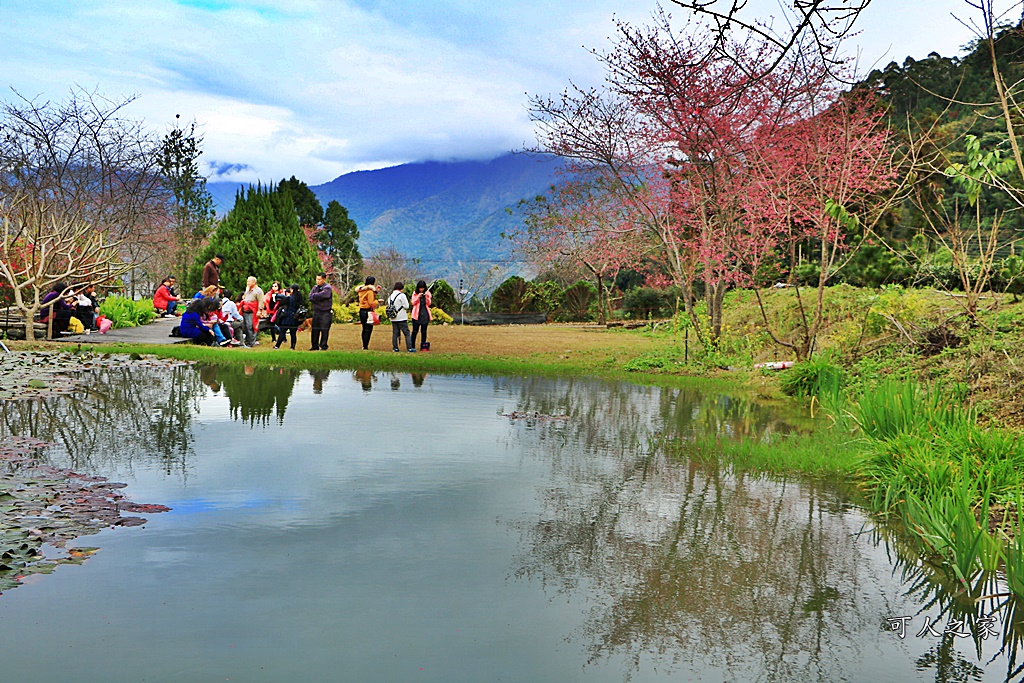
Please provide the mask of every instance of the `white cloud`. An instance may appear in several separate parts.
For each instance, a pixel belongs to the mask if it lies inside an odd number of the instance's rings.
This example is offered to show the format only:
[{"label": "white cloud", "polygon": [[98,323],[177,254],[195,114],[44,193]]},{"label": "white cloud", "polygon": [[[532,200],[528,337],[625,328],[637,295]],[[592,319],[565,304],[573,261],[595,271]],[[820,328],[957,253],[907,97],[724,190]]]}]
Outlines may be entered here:
[{"label": "white cloud", "polygon": [[[491,156],[533,140],[526,110],[526,94],[557,93],[571,80],[584,85],[600,81],[601,66],[583,47],[603,48],[614,31],[612,13],[627,21],[648,21],[656,6],[647,0],[523,0],[517,3],[480,3],[475,0],[437,0],[428,4],[409,0],[285,1],[256,0],[110,0],[78,4],[57,0],[5,0],[0,6],[0,53],[12,86],[29,96],[63,97],[74,84],[114,97],[139,93],[132,110],[161,132],[180,114],[184,120],[197,119],[205,134],[205,159],[247,167],[236,174],[239,180],[274,180],[294,174],[311,183],[320,183],[347,171],[420,159]],[[948,55],[970,38],[967,30],[947,17],[952,10],[967,15],[971,9],[961,0],[909,0],[899,3],[876,1],[861,24],[865,63],[875,60],[891,45],[890,57],[900,61],[907,52],[921,58],[933,49]],[[761,0],[751,11],[778,12],[773,2]],[[927,16],[928,31],[905,28]]]}]

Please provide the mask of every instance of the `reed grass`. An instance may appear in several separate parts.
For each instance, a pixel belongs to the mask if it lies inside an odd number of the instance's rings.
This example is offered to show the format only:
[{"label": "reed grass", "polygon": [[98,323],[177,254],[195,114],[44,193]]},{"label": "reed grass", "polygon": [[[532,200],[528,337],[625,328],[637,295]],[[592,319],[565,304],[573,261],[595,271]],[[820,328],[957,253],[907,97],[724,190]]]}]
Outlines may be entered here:
[{"label": "reed grass", "polygon": [[851,449],[847,438],[835,431],[785,434],[766,439],[739,439],[706,436],[691,440],[677,439],[672,440],[664,446],[671,454],[687,457],[706,462],[724,462],[737,469],[778,474],[800,473],[840,481],[854,481],[860,470],[862,456],[856,449]]}]

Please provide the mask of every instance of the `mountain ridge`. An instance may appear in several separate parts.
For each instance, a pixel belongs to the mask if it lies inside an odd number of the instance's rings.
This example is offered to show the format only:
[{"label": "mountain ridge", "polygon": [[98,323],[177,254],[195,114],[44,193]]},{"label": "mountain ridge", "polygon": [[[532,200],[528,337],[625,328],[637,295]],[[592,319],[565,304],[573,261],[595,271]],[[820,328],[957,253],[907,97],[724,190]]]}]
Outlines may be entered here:
[{"label": "mountain ridge", "polygon": [[[347,173],[326,183],[309,187],[324,206],[333,199],[345,206],[360,230],[359,249],[366,257],[385,247],[392,247],[409,257],[451,265],[462,260],[505,260],[509,258],[509,244],[499,236],[514,229],[520,224],[515,210],[519,201],[546,192],[562,166],[561,162],[550,157],[521,153],[507,153],[489,160],[439,161],[416,162],[380,169]],[[234,183],[208,183],[220,210],[227,211],[233,205],[235,192],[246,185]]]}]

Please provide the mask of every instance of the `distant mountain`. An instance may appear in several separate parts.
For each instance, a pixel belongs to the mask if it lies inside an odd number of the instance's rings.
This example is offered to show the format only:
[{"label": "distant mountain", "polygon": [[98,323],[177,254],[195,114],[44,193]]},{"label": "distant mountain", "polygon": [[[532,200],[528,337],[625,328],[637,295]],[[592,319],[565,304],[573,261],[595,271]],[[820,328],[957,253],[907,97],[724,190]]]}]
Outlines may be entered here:
[{"label": "distant mountain", "polygon": [[[519,201],[545,192],[554,181],[561,162],[550,158],[524,154],[506,154],[488,161],[421,162],[374,170],[349,173],[324,184],[311,187],[325,207],[329,201],[336,200],[346,207],[360,229],[359,248],[366,256],[383,247],[393,246],[408,256],[421,259],[431,271],[442,272],[459,260],[499,259],[508,255],[508,243],[500,238],[500,233],[514,230],[520,221],[506,209],[515,209]],[[209,183],[208,187],[223,212],[233,207],[235,193],[240,186],[235,183]]]},{"label": "distant mountain", "polygon": [[214,201],[218,214],[224,215],[234,207],[236,193],[240,190],[248,186],[248,183],[226,182],[208,182],[206,186]]},{"label": "distant mountain", "polygon": [[560,162],[549,158],[522,154],[507,154],[489,161],[423,162],[370,171],[352,172],[312,189],[325,206],[331,200],[336,200],[346,207],[361,231],[360,248],[364,255],[392,245],[413,258],[450,260],[498,258],[507,253],[509,246],[500,239],[500,232],[513,230],[519,221],[505,209],[514,209],[520,200],[545,192],[553,181]]}]

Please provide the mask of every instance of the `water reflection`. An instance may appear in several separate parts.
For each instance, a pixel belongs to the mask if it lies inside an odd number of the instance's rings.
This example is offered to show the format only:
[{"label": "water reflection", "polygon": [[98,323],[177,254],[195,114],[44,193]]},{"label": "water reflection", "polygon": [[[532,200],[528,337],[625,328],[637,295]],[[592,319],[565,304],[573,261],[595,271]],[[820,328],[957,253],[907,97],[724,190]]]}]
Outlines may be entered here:
[{"label": "water reflection", "polygon": [[[651,652],[665,656],[662,666],[715,674],[730,680],[806,681],[851,680],[851,663],[862,661],[865,647],[896,648],[902,644],[885,631],[883,620],[905,599],[918,619],[942,620],[938,638],[912,643],[923,651],[912,660],[918,672],[930,672],[939,683],[984,679],[983,665],[994,657],[1005,657],[1007,680],[1015,680],[1022,672],[1014,666],[1022,630],[1011,626],[999,637],[984,642],[980,619],[1000,608],[975,601],[986,591],[999,592],[995,582],[965,600],[955,581],[939,575],[902,543],[897,529],[869,534],[875,523],[859,512],[842,489],[828,482],[766,477],[670,458],[659,448],[662,436],[768,439],[794,429],[781,415],[749,402],[691,391],[566,382],[560,391],[545,390],[544,380],[523,380],[515,412],[504,413],[523,428],[517,436],[550,468],[551,480],[540,489],[541,514],[513,524],[521,534],[522,551],[515,564],[514,576],[541,583],[553,596],[585,595],[592,606],[574,638],[585,647],[590,663],[617,657],[632,663],[625,676],[635,675]],[[882,552],[888,553],[901,580],[872,570]],[[943,632],[948,620],[962,620],[971,640]],[[573,442],[607,457],[580,458],[572,453]],[[892,586],[888,596],[878,588]]]},{"label": "water reflection", "polygon": [[0,438],[9,435],[30,435],[40,440],[59,444],[66,460],[52,463],[80,471],[110,471],[115,463],[131,463],[137,458],[157,458],[162,462],[166,471],[182,470],[193,449],[192,426],[205,380],[189,366],[168,367],[112,367],[82,375],[78,386],[71,397],[56,396],[27,401],[0,401]]},{"label": "water reflection", "polygon": [[[63,445],[35,458],[69,461],[81,472],[128,471],[145,459],[160,462],[167,475],[146,481],[153,491],[187,503],[167,521],[179,525],[157,550],[188,558],[205,556],[190,544],[201,537],[218,553],[224,573],[246,577],[252,590],[224,591],[227,615],[238,601],[264,595],[276,615],[301,630],[314,604],[333,599],[325,621],[309,623],[318,635],[357,599],[345,586],[360,586],[359,630],[379,612],[404,623],[424,622],[457,604],[485,605],[499,591],[486,575],[460,571],[489,563],[497,566],[498,581],[524,590],[500,606],[520,628],[538,614],[521,605],[530,593],[571,613],[562,632],[584,653],[584,678],[615,661],[626,668],[618,678],[675,679],[685,670],[696,679],[788,681],[891,680],[995,680],[988,661],[1001,649],[1008,680],[1014,678],[1019,617],[1012,612],[1004,639],[980,640],[979,622],[998,608],[998,579],[969,595],[902,544],[898,529],[876,528],[836,486],[815,480],[770,478],[669,457],[658,446],[665,436],[769,439],[795,429],[787,416],[753,403],[689,388],[672,389],[580,380],[459,378],[401,374],[204,366],[198,367],[118,369],[84,377],[75,397],[0,404],[0,437],[21,433]],[[368,414],[411,417],[424,412],[424,399],[431,403],[416,450],[397,439],[313,439],[328,419],[342,433]],[[325,537],[337,554],[293,576],[294,564],[281,564],[278,580],[263,582],[250,563],[269,561],[325,553]],[[966,617],[972,640],[941,632],[933,639],[914,638],[925,616],[945,622]],[[296,453],[287,463],[264,453],[238,454],[237,443],[255,433],[279,455],[284,443]],[[904,613],[915,622],[904,642],[888,631],[886,619]],[[195,458],[193,435],[212,423],[219,436]],[[434,594],[453,599],[426,616],[419,613]],[[210,596],[198,591],[184,596],[202,605]],[[467,610],[478,617],[477,628],[492,625],[487,615]],[[278,600],[283,593],[296,590],[304,600]],[[183,484],[186,459],[198,460]],[[506,635],[497,628],[488,635],[497,643]],[[388,596],[372,592],[389,585]]]},{"label": "water reflection", "polygon": [[[937,641],[933,647],[917,658],[917,668],[921,671],[934,670],[936,682],[979,680],[983,670],[958,653],[956,646],[973,647],[977,661],[994,661],[1000,657],[1006,664],[1004,681],[1022,680],[1024,676],[1024,663],[1019,663],[1021,645],[1024,641],[1024,610],[1020,601],[1008,591],[1004,573],[1000,571],[983,573],[975,578],[973,584],[960,581],[948,566],[921,555],[917,546],[900,533],[899,525],[880,520],[872,533],[873,542],[887,551],[906,588],[906,595],[912,597],[920,607],[914,614],[889,619],[891,631],[903,626],[917,637],[931,637]],[[897,619],[905,623],[898,626]]]},{"label": "water reflection", "polygon": [[[297,380],[302,371],[289,368],[256,368],[249,366],[226,365],[222,366],[205,366],[200,369],[205,384],[216,392],[221,386],[229,401],[231,417],[252,426],[269,424],[271,416],[275,416],[278,424],[282,423]],[[325,373],[318,388],[314,375],[314,391],[319,394]]]},{"label": "water reflection", "polygon": [[363,391],[367,392],[372,390],[374,384],[377,380],[376,374],[373,371],[364,369],[365,370],[357,370],[353,372],[353,379],[361,385]]},{"label": "water reflection", "polygon": [[835,493],[812,484],[778,483],[665,460],[657,452],[620,460],[617,467],[573,480],[565,477],[544,492],[544,511],[536,522],[522,529],[525,549],[517,575],[538,579],[557,593],[586,588],[600,595],[579,633],[593,660],[618,653],[638,661],[641,653],[670,653],[698,668],[723,669],[728,678],[777,680],[838,680],[862,643],[876,631],[884,605],[864,597],[859,589],[861,552],[850,540],[860,527],[860,520],[824,514],[824,507],[835,508]]}]

